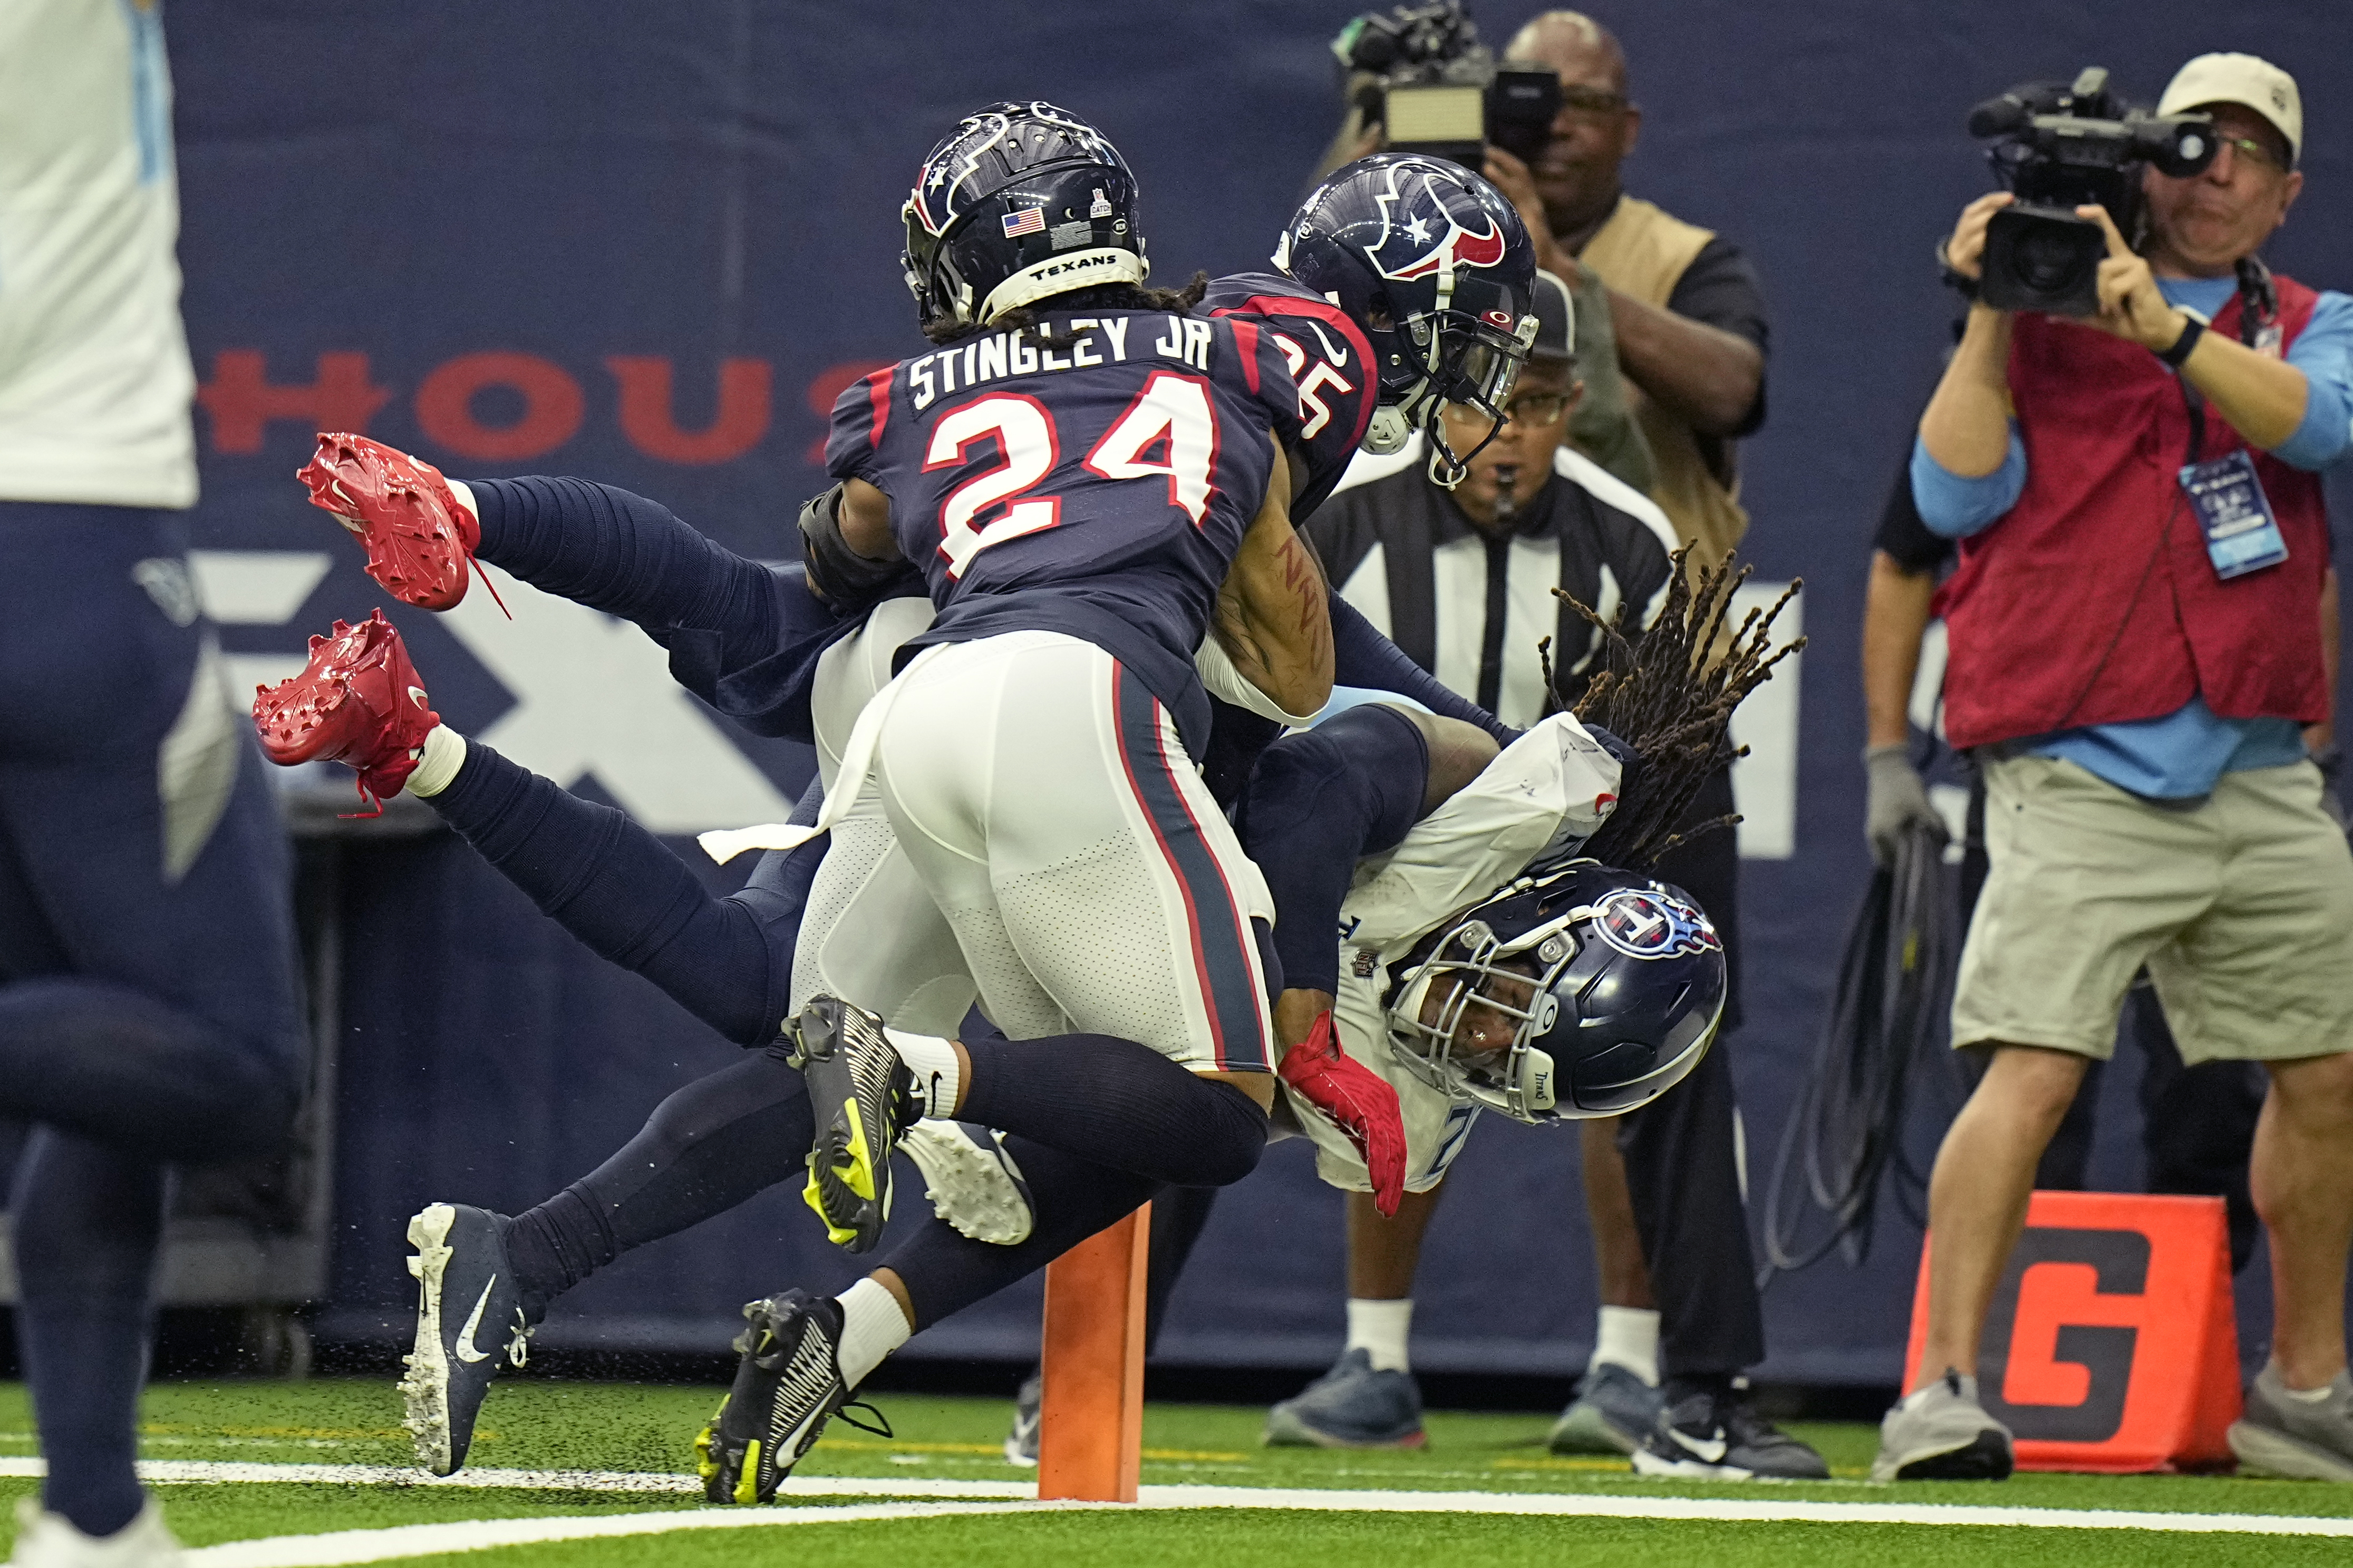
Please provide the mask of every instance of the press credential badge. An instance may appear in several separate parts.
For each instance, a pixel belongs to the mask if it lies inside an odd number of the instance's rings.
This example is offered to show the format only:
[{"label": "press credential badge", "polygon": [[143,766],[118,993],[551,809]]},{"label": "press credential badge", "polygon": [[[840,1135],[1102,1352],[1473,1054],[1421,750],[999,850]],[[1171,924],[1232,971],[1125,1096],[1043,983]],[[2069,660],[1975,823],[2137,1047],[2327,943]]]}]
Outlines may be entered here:
[{"label": "press credential badge", "polygon": [[2288,550],[2248,453],[2241,449],[2221,458],[2180,468],[2179,480],[2198,520],[2217,576],[2225,581],[2280,563],[2288,558]]}]

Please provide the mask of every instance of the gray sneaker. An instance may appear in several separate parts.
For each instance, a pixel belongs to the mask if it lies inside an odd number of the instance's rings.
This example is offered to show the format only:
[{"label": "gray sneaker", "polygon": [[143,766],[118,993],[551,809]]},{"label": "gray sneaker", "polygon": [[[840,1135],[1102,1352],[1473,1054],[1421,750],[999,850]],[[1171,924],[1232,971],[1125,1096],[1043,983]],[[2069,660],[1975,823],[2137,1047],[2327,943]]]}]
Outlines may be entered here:
[{"label": "gray sneaker", "polygon": [[1948,1370],[1943,1378],[1899,1400],[1883,1420],[1881,1447],[1871,1473],[1875,1481],[1936,1479],[1961,1480],[2009,1479],[2013,1468],[2012,1439],[2009,1430],[1978,1405],[1977,1378]]},{"label": "gray sneaker", "polygon": [[1039,1462],[1042,1397],[1042,1372],[1033,1371],[1018,1388],[1013,1423],[1004,1441],[1003,1451],[1008,1464],[1035,1468]]},{"label": "gray sneaker", "polygon": [[2328,1386],[2325,1399],[2306,1402],[2289,1394],[2274,1364],[2266,1364],[2246,1393],[2243,1415],[2228,1429],[2228,1440],[2243,1473],[2287,1479],[2353,1481],[2353,1373],[2340,1372]]},{"label": "gray sneaker", "polygon": [[1333,1368],[1296,1397],[1278,1404],[1270,1411],[1263,1440],[1266,1445],[1330,1447],[1419,1447],[1425,1445],[1420,1393],[1411,1373],[1373,1369],[1366,1350],[1348,1350]]},{"label": "gray sneaker", "polygon": [[1630,1455],[1655,1424],[1663,1405],[1662,1392],[1623,1366],[1604,1363],[1588,1373],[1580,1384],[1576,1399],[1566,1408],[1550,1431],[1546,1443],[1554,1455]]}]

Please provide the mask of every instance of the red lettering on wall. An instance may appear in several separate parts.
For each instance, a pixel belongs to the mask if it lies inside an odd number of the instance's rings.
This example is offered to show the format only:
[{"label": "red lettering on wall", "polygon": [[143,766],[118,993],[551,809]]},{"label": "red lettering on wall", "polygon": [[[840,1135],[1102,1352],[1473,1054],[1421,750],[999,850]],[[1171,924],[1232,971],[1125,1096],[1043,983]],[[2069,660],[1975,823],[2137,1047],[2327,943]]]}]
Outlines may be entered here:
[{"label": "red lettering on wall", "polygon": [[683,465],[707,465],[726,462],[749,451],[765,436],[771,419],[772,367],[766,360],[730,358],[720,366],[717,410],[710,425],[691,433],[679,428],[674,416],[672,361],[665,356],[608,356],[604,362],[619,385],[619,426],[631,444],[649,457]]},{"label": "red lettering on wall", "polygon": [[[465,458],[489,461],[515,461],[541,456],[566,443],[577,431],[586,410],[580,384],[562,367],[542,356],[512,352],[485,352],[459,356],[436,368],[418,387],[414,405],[418,426],[429,439]],[[474,416],[470,405],[475,394],[494,386],[509,387],[521,394],[524,405],[522,417],[503,428],[483,425]]]},{"label": "red lettering on wall", "polygon": [[255,454],[261,450],[268,424],[277,420],[300,420],[310,434],[323,430],[364,433],[371,418],[393,395],[389,389],[370,384],[368,355],[363,353],[326,353],[317,355],[314,380],[309,384],[271,384],[267,379],[265,354],[256,350],[221,350],[214,355],[212,378],[196,394],[210,418],[215,450],[221,453]]},{"label": "red lettering on wall", "polygon": [[[843,391],[879,370],[889,369],[897,362],[885,360],[858,360],[829,366],[812,378],[807,389],[807,405],[823,421],[829,423],[834,405]],[[808,447],[806,459],[812,467],[824,467],[825,436],[821,434]]]}]

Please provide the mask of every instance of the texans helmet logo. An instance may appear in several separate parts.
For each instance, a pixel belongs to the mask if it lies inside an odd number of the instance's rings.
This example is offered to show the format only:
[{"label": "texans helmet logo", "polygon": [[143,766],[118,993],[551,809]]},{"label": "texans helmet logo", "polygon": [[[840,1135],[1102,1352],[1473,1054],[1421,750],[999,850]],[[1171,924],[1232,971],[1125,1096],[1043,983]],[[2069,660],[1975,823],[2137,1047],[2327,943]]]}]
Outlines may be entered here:
[{"label": "texans helmet logo", "polygon": [[1604,898],[1595,911],[1594,929],[1610,948],[1637,959],[1657,959],[1721,951],[1721,940],[1706,915],[1693,906],[1662,893],[1640,889],[1620,889]]},{"label": "texans helmet logo", "polygon": [[1400,282],[1435,276],[1442,268],[1487,268],[1502,262],[1506,251],[1506,237],[1491,214],[1479,213],[1482,231],[1466,230],[1425,175],[1417,170],[1391,171],[1391,188],[1376,198],[1383,215],[1384,229],[1377,242],[1366,249],[1383,277]]}]

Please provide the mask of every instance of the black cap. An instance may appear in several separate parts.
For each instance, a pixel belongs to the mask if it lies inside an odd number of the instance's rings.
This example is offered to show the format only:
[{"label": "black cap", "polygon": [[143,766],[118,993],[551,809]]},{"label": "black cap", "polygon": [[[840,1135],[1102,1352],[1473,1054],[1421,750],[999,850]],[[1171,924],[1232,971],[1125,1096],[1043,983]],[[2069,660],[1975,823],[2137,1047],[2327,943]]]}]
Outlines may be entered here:
[{"label": "black cap", "polygon": [[1574,307],[1569,290],[1561,279],[1550,272],[1540,269],[1535,274],[1534,306],[1539,327],[1528,356],[1532,362],[1562,363],[1574,360]]}]

